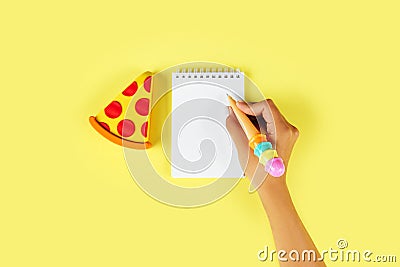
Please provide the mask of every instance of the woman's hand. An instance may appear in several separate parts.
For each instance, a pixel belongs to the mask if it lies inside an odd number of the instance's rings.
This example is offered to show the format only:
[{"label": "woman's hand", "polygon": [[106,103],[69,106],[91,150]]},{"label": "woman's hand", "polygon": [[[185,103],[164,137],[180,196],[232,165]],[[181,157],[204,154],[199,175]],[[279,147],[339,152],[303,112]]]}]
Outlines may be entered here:
[{"label": "woman's hand", "polygon": [[[246,114],[256,116],[261,132],[266,135],[268,140],[272,143],[273,147],[277,150],[278,154],[283,160],[286,167],[286,169],[295,143],[299,135],[297,128],[290,124],[280,112],[274,103],[270,98],[256,103],[237,102],[237,107]],[[237,148],[239,156],[239,160],[246,176],[249,178],[254,189],[258,188],[268,176],[264,169],[264,166],[258,163],[258,157],[254,155],[248,144],[248,140],[235,115],[232,109],[229,106],[229,114],[226,120],[226,126]],[[275,182],[279,181],[285,183],[286,173],[282,176],[283,177],[268,179],[268,181]]]}]

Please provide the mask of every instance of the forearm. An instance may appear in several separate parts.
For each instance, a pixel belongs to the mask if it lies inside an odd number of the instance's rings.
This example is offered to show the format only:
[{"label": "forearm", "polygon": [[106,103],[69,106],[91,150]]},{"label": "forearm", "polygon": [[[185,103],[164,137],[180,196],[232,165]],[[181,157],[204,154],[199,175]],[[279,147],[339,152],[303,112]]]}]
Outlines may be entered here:
[{"label": "forearm", "polygon": [[[319,258],[319,254],[312,240],[298,215],[291,198],[284,177],[277,179],[272,177],[268,177],[264,184],[259,188],[258,192],[265,210],[269,219],[277,251],[282,250],[286,251],[287,254],[283,256],[289,261],[280,261],[280,266],[326,266],[322,261],[308,261],[308,253],[305,261],[302,261],[302,252],[305,250],[314,251],[317,259]],[[300,256],[300,262],[295,262],[290,259],[289,254],[291,250],[296,250]]]}]

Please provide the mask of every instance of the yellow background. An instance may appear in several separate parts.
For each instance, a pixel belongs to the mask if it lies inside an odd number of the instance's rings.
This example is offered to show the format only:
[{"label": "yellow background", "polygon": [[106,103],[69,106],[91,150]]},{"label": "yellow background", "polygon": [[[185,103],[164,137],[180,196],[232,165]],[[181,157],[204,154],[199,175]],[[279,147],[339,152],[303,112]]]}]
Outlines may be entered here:
[{"label": "yellow background", "polygon": [[[259,85],[267,96],[273,98],[287,118],[300,129],[301,136],[295,149],[289,172],[288,182],[296,207],[319,249],[334,247],[337,239],[346,237],[350,249],[369,249],[378,254],[395,254],[400,258],[398,205],[399,201],[399,96],[400,44],[398,31],[400,25],[398,1],[184,1],[118,1],[98,1],[6,1],[0,7],[1,121],[0,242],[0,266],[277,266],[277,262],[258,262],[256,255],[258,250],[273,243],[267,219],[256,194],[247,193],[248,182],[244,180],[228,195],[216,203],[198,209],[182,209],[166,206],[150,198],[138,188],[127,170],[121,148],[107,141],[93,130],[88,123],[88,116],[93,115],[128,84],[135,75],[146,70],[157,71],[182,62],[204,60],[239,66]],[[331,266],[360,266],[364,264],[326,262]]]}]

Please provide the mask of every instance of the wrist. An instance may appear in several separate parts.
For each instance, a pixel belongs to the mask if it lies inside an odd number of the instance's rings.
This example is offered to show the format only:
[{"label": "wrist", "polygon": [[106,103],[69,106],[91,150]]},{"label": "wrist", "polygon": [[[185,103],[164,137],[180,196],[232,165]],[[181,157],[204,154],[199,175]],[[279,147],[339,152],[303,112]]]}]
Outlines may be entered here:
[{"label": "wrist", "polygon": [[268,175],[262,185],[259,187],[258,192],[261,198],[276,198],[283,197],[289,195],[289,191],[286,182],[286,173],[282,176],[277,178],[270,175]]}]

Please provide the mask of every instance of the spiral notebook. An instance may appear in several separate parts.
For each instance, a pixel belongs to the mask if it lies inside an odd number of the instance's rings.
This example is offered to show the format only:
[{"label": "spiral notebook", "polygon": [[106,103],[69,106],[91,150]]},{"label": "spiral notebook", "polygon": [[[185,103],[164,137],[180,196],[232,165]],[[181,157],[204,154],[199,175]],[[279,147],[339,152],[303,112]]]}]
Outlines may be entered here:
[{"label": "spiral notebook", "polygon": [[226,119],[228,112],[227,93],[237,99],[244,99],[244,74],[238,70],[212,71],[199,69],[197,70],[181,70],[172,74],[171,154],[171,177],[176,178],[239,178],[244,175],[239,163],[237,150],[226,128]]}]

